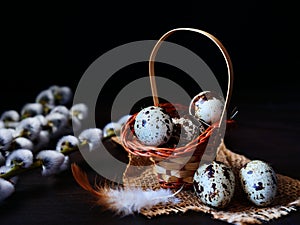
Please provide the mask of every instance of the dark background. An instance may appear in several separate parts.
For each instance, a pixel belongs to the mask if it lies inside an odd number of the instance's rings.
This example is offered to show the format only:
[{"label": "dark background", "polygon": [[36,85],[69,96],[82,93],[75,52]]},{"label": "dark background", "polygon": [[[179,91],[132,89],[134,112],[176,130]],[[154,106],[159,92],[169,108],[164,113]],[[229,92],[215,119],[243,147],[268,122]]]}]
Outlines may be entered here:
[{"label": "dark background", "polygon": [[[129,42],[143,40],[156,40],[169,29],[180,27],[193,27],[207,31],[216,36],[226,47],[232,59],[235,73],[234,98],[240,103],[249,102],[253,103],[286,102],[285,92],[291,93],[297,100],[297,76],[299,56],[296,33],[298,25],[297,14],[293,12],[296,7],[290,3],[286,4],[269,1],[253,1],[245,3],[240,3],[236,1],[223,2],[219,1],[209,3],[205,2],[193,3],[162,3],[154,2],[130,4],[126,3],[94,3],[82,1],[78,3],[61,4],[41,3],[13,3],[2,7],[3,13],[1,43],[1,109],[15,108],[25,103],[33,100],[42,89],[54,84],[70,86],[75,90],[79,80],[84,72],[93,61],[110,49]],[[199,55],[217,74],[226,72],[219,52],[211,43],[198,35],[179,33],[167,40],[183,44]],[[259,98],[254,97],[259,92]]]},{"label": "dark background", "polygon": [[[294,10],[298,8],[290,2],[260,1],[243,2],[239,1],[187,2],[178,2],[162,3],[150,1],[133,4],[125,3],[107,2],[98,4],[81,1],[64,4],[42,3],[11,3],[2,7],[1,49],[0,112],[11,109],[20,110],[25,103],[32,102],[40,91],[52,85],[66,85],[75,90],[82,75],[92,62],[104,53],[115,47],[129,42],[143,40],[156,40],[168,30],[179,27],[192,27],[204,30],[214,35],[224,44],[232,59],[235,76],[231,108],[238,106],[239,112],[236,118],[239,127],[229,135],[227,142],[228,148],[252,158],[259,158],[271,163],[277,172],[299,179],[299,155],[300,97],[297,76],[299,72],[299,54],[296,33],[299,26],[299,17]],[[149,221],[139,217],[120,220],[107,213],[103,214],[84,200],[92,200],[76,185],[69,172],[63,180],[51,178],[34,178],[26,174],[21,180],[15,195],[4,205],[5,209],[0,216],[0,224],[32,224],[36,221],[45,224],[61,222],[72,224],[78,223],[101,224],[102,219],[108,223],[144,223]],[[219,77],[222,86],[226,84],[226,69],[220,53],[209,41],[192,34],[179,34],[167,40],[184,45],[199,55]],[[116,75],[115,79],[118,83],[112,82],[110,92],[104,93],[107,99],[108,106],[98,106],[97,111],[102,117],[96,118],[99,126],[104,126],[109,120],[108,114],[110,102],[118,91],[129,79]],[[185,216],[174,217],[172,221],[167,217],[152,220],[153,224],[172,222],[180,224],[185,221],[190,222],[224,224],[217,221],[212,222],[209,217],[202,214],[190,213]],[[123,73],[131,73],[133,79],[142,73],[134,71],[147,71],[147,63],[128,67]],[[299,213],[295,213],[291,216],[272,222],[276,224],[299,224]],[[181,74],[173,68],[162,65],[159,69]],[[52,213],[57,216],[48,216]]]}]

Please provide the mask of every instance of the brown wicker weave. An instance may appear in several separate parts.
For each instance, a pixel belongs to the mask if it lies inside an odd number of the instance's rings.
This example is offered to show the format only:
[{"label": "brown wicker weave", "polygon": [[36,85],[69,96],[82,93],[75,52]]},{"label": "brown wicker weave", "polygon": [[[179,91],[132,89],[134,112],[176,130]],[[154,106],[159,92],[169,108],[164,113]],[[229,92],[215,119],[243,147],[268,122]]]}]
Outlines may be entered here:
[{"label": "brown wicker weave", "polygon": [[142,145],[137,139],[134,133],[133,125],[137,114],[133,115],[130,120],[126,123],[121,132],[121,136],[122,144],[129,153],[136,156],[149,157],[155,164],[155,168],[158,175],[161,186],[165,188],[180,188],[183,184],[185,189],[188,189],[192,187],[193,176],[199,165],[205,152],[209,152],[209,160],[213,160],[216,150],[220,143],[221,138],[224,136],[226,125],[232,125],[233,121],[231,120],[226,120],[226,111],[228,107],[229,101],[231,95],[233,78],[232,65],[230,58],[226,50],[219,40],[210,34],[201,30],[189,28],[178,28],[168,32],[161,37],[155,46],[150,56],[149,65],[150,80],[152,91],[154,105],[162,107],[172,117],[176,117],[179,115],[189,114],[191,106],[189,107],[177,104],[166,103],[164,104],[159,104],[157,94],[154,72],[154,60],[159,47],[166,38],[176,31],[191,31],[196,32],[205,36],[214,42],[219,48],[225,59],[228,71],[228,81],[227,92],[223,111],[219,122],[211,125],[202,133],[196,138],[185,145],[180,147],[174,146],[161,146],[159,147]]},{"label": "brown wicker weave", "polygon": [[[208,141],[212,133],[218,126],[218,124],[211,125],[200,135],[185,146],[175,148],[163,147],[145,146],[139,142],[134,134],[133,127],[136,115],[135,113],[124,126],[122,130],[122,145],[129,153],[136,156],[147,157],[154,162],[155,167],[161,186],[165,188],[180,188],[184,183],[184,188],[187,189],[192,186],[193,176],[198,167],[208,143]],[[229,126],[234,124],[234,120],[228,120],[227,123]],[[170,107],[169,104],[162,104],[161,107],[166,108]]]}]

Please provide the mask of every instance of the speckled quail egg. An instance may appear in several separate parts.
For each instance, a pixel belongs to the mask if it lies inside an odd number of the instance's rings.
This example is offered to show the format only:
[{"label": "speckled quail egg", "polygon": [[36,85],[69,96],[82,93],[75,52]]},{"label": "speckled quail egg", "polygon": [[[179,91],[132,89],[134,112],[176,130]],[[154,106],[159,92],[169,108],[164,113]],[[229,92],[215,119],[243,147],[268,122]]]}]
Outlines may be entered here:
[{"label": "speckled quail egg", "polygon": [[208,164],[204,164],[199,167],[195,173],[193,179],[193,183],[194,189],[196,194],[204,204],[214,207],[219,208],[223,208],[227,206],[231,200],[233,196],[235,188],[235,177],[233,172],[231,168],[220,162],[214,161]]},{"label": "speckled quail egg", "polygon": [[137,137],[140,142],[145,145],[154,146],[158,146],[167,143],[171,136],[173,129],[173,125],[170,116],[164,112],[164,110],[160,107],[153,106],[149,106],[141,110],[137,115],[135,119],[134,126],[134,130]]},{"label": "speckled quail egg", "polygon": [[219,96],[215,93],[210,91],[203,91],[194,97],[191,102],[189,107],[189,111],[191,115],[195,116],[198,120],[203,121],[209,125],[219,121],[224,107],[224,100]]},{"label": "speckled quail egg", "polygon": [[184,145],[193,140],[203,132],[205,131],[205,129],[203,125],[191,115],[183,115],[182,117],[178,118],[172,118],[173,125],[173,130],[174,130],[173,134],[178,140],[178,145]]},{"label": "speckled quail egg", "polygon": [[267,163],[260,160],[252,160],[242,167],[240,171],[240,178],[241,184],[243,189],[247,195],[248,199],[256,205],[259,206],[266,206],[272,203],[276,195],[277,191],[277,177],[275,172],[271,166]]}]

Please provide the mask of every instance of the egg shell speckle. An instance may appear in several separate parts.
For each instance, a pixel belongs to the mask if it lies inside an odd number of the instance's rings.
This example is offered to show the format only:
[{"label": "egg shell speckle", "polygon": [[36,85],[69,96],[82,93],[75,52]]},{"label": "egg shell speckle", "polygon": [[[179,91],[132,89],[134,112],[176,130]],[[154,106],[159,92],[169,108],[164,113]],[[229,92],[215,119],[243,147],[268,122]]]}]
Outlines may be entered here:
[{"label": "egg shell speckle", "polygon": [[218,208],[223,208],[227,206],[231,200],[233,196],[235,188],[235,177],[233,171],[229,167],[224,164],[219,162],[214,161],[209,164],[204,164],[198,168],[194,175],[193,179],[193,183],[194,189],[196,194],[204,204]]},{"label": "egg shell speckle", "polygon": [[245,166],[241,168],[240,173],[240,179],[242,187],[247,195],[248,199],[256,205],[259,206],[266,206],[272,203],[276,195],[277,191],[277,177],[275,172],[271,166],[265,162],[258,160],[253,160],[248,162]]},{"label": "egg shell speckle", "polygon": [[205,131],[205,129],[203,125],[191,115],[183,115],[182,117],[178,118],[172,118],[172,121],[174,125],[174,130],[175,134],[174,135],[179,139],[178,141],[178,145],[181,146],[185,145],[189,142],[191,141],[201,134],[201,133]]},{"label": "egg shell speckle", "polygon": [[151,146],[158,146],[166,143],[170,139],[173,129],[173,125],[170,116],[164,112],[163,108],[153,106],[149,106],[141,110],[137,115],[135,119],[134,127],[134,131],[139,141],[143,144]]},{"label": "egg shell speckle", "polygon": [[197,95],[193,98],[190,104],[190,113],[194,116],[199,120],[202,120],[208,124],[212,124],[219,121],[224,107],[224,100],[219,96],[215,93],[210,91],[203,91]]}]

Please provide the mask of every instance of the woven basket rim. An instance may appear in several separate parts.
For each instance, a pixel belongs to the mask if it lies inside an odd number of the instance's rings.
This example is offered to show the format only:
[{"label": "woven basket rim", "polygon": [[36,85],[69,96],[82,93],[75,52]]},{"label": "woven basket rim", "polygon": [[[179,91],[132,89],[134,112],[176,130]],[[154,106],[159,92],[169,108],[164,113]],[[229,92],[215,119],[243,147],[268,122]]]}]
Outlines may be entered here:
[{"label": "woven basket rim", "polygon": [[[133,132],[132,128],[135,118],[138,113],[134,113],[130,118],[123,126],[121,130],[121,141],[126,151],[132,154],[147,157],[152,157],[160,159],[171,157],[179,157],[190,152],[193,152],[197,150],[199,146],[206,144],[213,131],[219,127],[219,121],[209,126],[207,129],[194,139],[185,145],[173,148],[150,146],[144,145],[138,141]],[[160,107],[164,107],[169,104],[174,105],[185,108],[185,105],[166,103],[160,105]],[[227,124],[230,125],[235,122],[232,120],[226,120]]]}]

